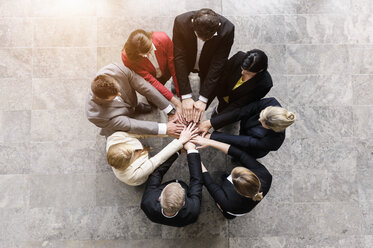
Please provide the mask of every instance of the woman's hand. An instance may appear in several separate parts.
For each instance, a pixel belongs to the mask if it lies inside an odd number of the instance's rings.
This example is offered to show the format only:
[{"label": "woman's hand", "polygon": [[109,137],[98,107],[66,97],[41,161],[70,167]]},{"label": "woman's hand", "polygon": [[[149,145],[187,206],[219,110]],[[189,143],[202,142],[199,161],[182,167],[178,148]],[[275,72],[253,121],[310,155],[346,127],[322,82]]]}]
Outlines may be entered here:
[{"label": "woman's hand", "polygon": [[197,133],[198,129],[199,128],[195,128],[196,124],[194,123],[190,123],[188,127],[184,126],[184,128],[180,135],[179,140],[182,144],[184,144],[188,142],[190,140],[198,135]]},{"label": "woman's hand", "polygon": [[193,142],[195,144],[201,145],[196,148],[198,151],[198,149],[202,149],[208,147],[210,144],[210,140],[202,137],[201,136],[197,136],[195,137],[190,141]]},{"label": "woman's hand", "polygon": [[194,145],[192,142],[188,142],[184,144],[184,149],[188,151],[188,150],[192,150],[196,149],[195,143]]}]

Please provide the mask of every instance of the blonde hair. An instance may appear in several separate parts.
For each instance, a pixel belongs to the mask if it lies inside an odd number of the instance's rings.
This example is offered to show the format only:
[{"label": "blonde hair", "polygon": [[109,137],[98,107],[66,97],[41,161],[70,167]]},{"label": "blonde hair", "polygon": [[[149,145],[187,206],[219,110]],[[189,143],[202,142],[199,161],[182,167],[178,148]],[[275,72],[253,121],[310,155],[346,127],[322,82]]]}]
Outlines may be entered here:
[{"label": "blonde hair", "polygon": [[262,110],[260,114],[260,121],[261,121],[269,128],[276,132],[280,132],[283,131],[289,126],[294,123],[295,119],[295,114],[286,110],[286,109],[276,106],[269,106]]},{"label": "blonde hair", "polygon": [[165,213],[170,214],[174,214],[180,210],[184,204],[185,200],[185,192],[183,188],[179,183],[173,182],[174,183],[169,183],[162,191],[161,196],[160,203]]},{"label": "blonde hair", "polygon": [[110,166],[114,167],[116,169],[120,170],[124,170],[134,161],[141,156],[146,154],[150,151],[150,147],[146,147],[142,150],[133,150],[131,146],[125,143],[119,143],[114,145],[113,145],[108,149],[107,156],[107,160]]},{"label": "blonde hair", "polygon": [[259,179],[253,172],[248,169],[244,167],[236,167],[232,170],[231,174],[232,176],[232,180],[235,190],[241,195],[248,198],[252,198],[253,201],[258,201],[262,200],[263,196],[262,192],[258,192],[260,191],[261,184]]}]

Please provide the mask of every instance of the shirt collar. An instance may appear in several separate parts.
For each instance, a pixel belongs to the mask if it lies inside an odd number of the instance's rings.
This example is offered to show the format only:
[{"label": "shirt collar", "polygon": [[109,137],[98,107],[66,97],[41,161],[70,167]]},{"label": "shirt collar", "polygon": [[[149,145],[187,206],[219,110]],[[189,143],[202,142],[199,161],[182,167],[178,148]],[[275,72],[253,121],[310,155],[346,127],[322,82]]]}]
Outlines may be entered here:
[{"label": "shirt collar", "polygon": [[172,218],[176,216],[179,212],[178,210],[173,216],[168,216],[164,213],[163,208],[161,208],[161,212],[164,217],[168,218]]},{"label": "shirt collar", "polygon": [[232,177],[231,173],[227,178],[227,180],[231,182],[233,185]]}]

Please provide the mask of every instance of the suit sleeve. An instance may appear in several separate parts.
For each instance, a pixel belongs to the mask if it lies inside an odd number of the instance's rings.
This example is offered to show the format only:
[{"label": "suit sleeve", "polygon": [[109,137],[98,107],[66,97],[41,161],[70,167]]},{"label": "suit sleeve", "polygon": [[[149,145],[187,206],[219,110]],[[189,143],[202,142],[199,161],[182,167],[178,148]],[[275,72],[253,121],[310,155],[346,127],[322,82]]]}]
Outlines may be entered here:
[{"label": "suit sleeve", "polygon": [[163,177],[165,174],[169,169],[175,160],[176,160],[178,156],[176,153],[169,158],[161,165],[156,169],[154,171],[149,177],[147,182],[144,194],[145,195],[151,191],[152,190],[158,188],[162,181]]},{"label": "suit sleeve", "polygon": [[182,95],[188,94],[192,92],[189,79],[188,76],[189,76],[189,72],[187,62],[187,58],[186,49],[183,42],[182,31],[183,33],[182,25],[180,25],[178,18],[175,18],[173,29],[173,33],[174,55],[174,61],[176,73],[179,89],[179,94]]},{"label": "suit sleeve", "polygon": [[260,179],[262,185],[261,186],[261,190],[265,196],[267,194],[271,185],[272,180],[272,176],[265,166],[259,162],[254,158],[245,152],[236,147],[232,146],[231,145],[227,153],[231,156],[239,159],[242,165],[256,174]]},{"label": "suit sleeve", "polygon": [[157,106],[161,111],[170,105],[170,103],[160,92],[147,82],[146,82],[144,78],[133,72],[129,74],[129,81],[132,87],[138,92],[142,95],[146,97],[146,98]]},{"label": "suit sleeve", "polygon": [[118,116],[108,120],[98,119],[93,118],[95,117],[88,117],[88,119],[98,127],[102,128],[111,129],[117,131],[123,131],[132,133],[145,134],[154,134],[154,135],[158,134],[158,123],[149,121],[139,120],[134,119],[126,116]]},{"label": "suit sleeve", "polygon": [[191,153],[187,155],[187,157],[190,175],[190,179],[188,195],[192,199],[194,203],[199,205],[202,198],[202,190],[203,182],[201,164],[200,154],[198,153]]},{"label": "suit sleeve", "polygon": [[222,111],[218,113],[221,114],[222,114],[233,111],[234,109],[241,108],[251,102],[258,101],[262,98],[270,91],[271,87],[267,87],[259,89],[258,89],[251,92],[243,97],[240,98],[233,102],[230,102],[226,108]]},{"label": "suit sleeve", "polygon": [[222,75],[223,69],[227,61],[231,48],[233,44],[234,36],[234,25],[232,29],[222,43],[219,48],[214,55],[211,61],[212,61],[209,67],[208,72],[205,79],[203,84],[201,84],[200,95],[210,99],[213,95],[220,79]]},{"label": "suit sleeve", "polygon": [[174,46],[170,38],[166,35],[164,36],[166,36],[164,40],[167,57],[167,62],[168,68],[173,80],[176,92],[176,94],[180,97],[178,82],[176,75],[175,65],[174,58]]},{"label": "suit sleeve", "polygon": [[226,125],[233,123],[242,119],[250,117],[258,113],[263,109],[268,106],[279,106],[279,104],[275,98],[265,98],[265,99],[247,104],[247,105],[241,108],[233,109],[229,112],[224,111],[224,113],[219,114],[215,117],[210,120],[212,126],[215,130],[220,128]]},{"label": "suit sleeve", "polygon": [[136,72],[141,76],[147,81],[161,93],[167,100],[171,100],[172,96],[173,98],[173,93],[171,92],[161,83],[152,75],[148,72],[143,70]]},{"label": "suit sleeve", "polygon": [[135,182],[145,181],[148,176],[158,167],[183,147],[182,143],[179,141],[175,139],[158,153],[154,156],[147,160],[133,171],[132,174],[131,180]]},{"label": "suit sleeve", "polygon": [[204,172],[203,175],[204,184],[206,187],[211,196],[214,200],[216,202],[220,205],[222,209],[226,209],[228,208],[227,204],[228,202],[228,198],[226,194],[223,190],[221,186],[216,183],[208,172]]},{"label": "suit sleeve", "polygon": [[210,139],[211,139],[236,146],[241,147],[248,149],[252,148],[264,150],[275,150],[279,148],[282,143],[282,138],[280,137],[274,136],[266,137],[259,139],[254,137],[241,135],[234,135],[215,131],[211,134]]}]

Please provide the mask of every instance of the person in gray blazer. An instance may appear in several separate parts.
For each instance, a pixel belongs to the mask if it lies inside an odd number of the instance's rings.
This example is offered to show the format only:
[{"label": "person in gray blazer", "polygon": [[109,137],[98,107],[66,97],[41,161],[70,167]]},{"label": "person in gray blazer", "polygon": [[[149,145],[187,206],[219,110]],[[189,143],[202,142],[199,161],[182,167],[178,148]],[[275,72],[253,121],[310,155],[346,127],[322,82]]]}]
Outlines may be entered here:
[{"label": "person in gray blazer", "polygon": [[166,123],[159,123],[152,121],[137,120],[133,118],[136,113],[149,111],[150,106],[138,102],[136,91],[146,98],[169,116],[174,114],[175,110],[167,99],[152,86],[141,77],[122,64],[112,63],[100,69],[96,77],[93,81],[88,96],[86,104],[86,114],[89,121],[101,128],[100,134],[107,137],[116,131],[123,131],[138,134],[166,134],[174,136],[178,136],[183,129],[183,125],[176,123],[176,118]]}]

